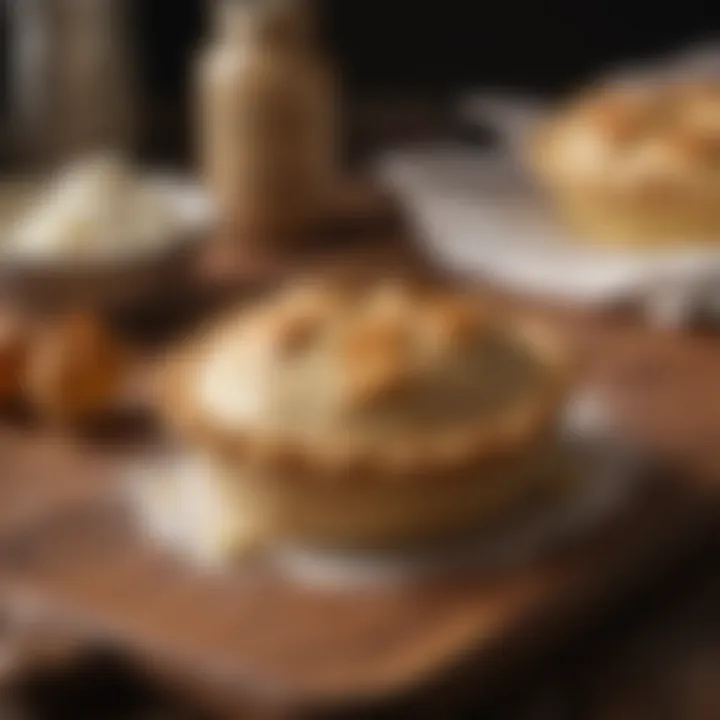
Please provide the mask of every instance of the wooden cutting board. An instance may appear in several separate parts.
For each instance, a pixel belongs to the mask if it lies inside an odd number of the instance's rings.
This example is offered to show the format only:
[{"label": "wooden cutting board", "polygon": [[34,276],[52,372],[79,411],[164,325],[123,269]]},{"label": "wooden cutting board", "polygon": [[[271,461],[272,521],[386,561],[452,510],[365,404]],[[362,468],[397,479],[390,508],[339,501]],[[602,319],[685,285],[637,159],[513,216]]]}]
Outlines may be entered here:
[{"label": "wooden cutting board", "polygon": [[353,588],[314,588],[293,582],[260,563],[248,563],[229,573],[209,575],[193,569],[138,536],[109,490],[119,479],[112,474],[127,458],[94,458],[69,452],[61,445],[43,457],[24,458],[23,472],[39,472],[24,483],[26,489],[48,483],[50,467],[55,481],[93,476],[95,487],[55,502],[55,512],[36,513],[5,535],[0,554],[0,590],[8,608],[26,610],[93,640],[107,641],[167,670],[192,677],[221,695],[236,695],[261,703],[282,703],[297,711],[384,700],[417,692],[470,662],[479,669],[472,682],[490,681],[501,665],[516,653],[523,654],[568,631],[580,620],[643,583],[708,534],[713,514],[680,486],[659,477],[612,517],[586,534],[522,564],[492,573],[469,573],[426,584]]}]

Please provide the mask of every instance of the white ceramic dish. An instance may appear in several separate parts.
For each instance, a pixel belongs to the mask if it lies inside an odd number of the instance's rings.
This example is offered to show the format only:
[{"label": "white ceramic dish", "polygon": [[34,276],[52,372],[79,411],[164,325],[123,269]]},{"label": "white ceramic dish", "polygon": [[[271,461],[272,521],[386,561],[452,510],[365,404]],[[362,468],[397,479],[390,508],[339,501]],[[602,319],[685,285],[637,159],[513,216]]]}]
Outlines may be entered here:
[{"label": "white ceramic dish", "polygon": [[[533,189],[523,168],[521,149],[529,132],[546,111],[543,104],[526,97],[470,92],[459,99],[457,113],[464,121],[495,129],[501,145],[492,153],[465,146],[439,146],[391,154],[380,161],[378,173],[404,201],[431,253],[442,263],[465,274],[474,274],[517,290],[584,305],[603,306],[634,300],[646,309],[650,320],[672,325],[680,324],[697,309],[713,313],[720,311],[720,248],[685,246],[652,251],[597,248],[578,241],[561,228]],[[699,46],[643,66],[614,68],[604,79],[616,83],[654,82],[680,78],[720,78],[720,43]]]}]

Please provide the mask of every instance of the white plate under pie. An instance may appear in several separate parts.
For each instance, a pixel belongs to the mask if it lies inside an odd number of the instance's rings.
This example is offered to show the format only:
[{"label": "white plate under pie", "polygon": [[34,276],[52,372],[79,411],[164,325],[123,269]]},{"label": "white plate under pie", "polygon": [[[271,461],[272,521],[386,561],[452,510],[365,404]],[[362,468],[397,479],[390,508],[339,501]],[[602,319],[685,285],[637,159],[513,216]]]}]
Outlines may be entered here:
[{"label": "white plate under pie", "polygon": [[[531,560],[535,556],[596,526],[620,509],[636,488],[640,474],[633,459],[612,441],[600,407],[587,396],[572,404],[564,430],[567,451],[577,454],[578,474],[575,489],[550,502],[540,504],[509,519],[491,532],[487,531],[450,546],[423,551],[399,553],[383,552],[339,552],[274,542],[265,546],[248,517],[247,549],[249,555],[259,551],[279,572],[297,582],[320,587],[362,587],[412,582],[459,571],[492,571]],[[204,462],[180,453],[164,457],[130,470],[131,504],[138,530],[148,539],[204,569],[225,571],[228,564],[212,534],[222,522],[222,507],[203,478]]]},{"label": "white plate under pie", "polygon": [[[516,291],[598,308],[631,300],[645,309],[649,320],[662,325],[680,325],[697,311],[720,316],[720,247],[684,245],[652,250],[593,247],[575,238],[555,221],[545,202],[535,193],[524,169],[522,156],[528,132],[535,126],[547,108],[531,97],[486,92],[482,90],[459,97],[457,113],[462,121],[495,130],[500,143],[494,152],[463,145],[439,145],[390,153],[378,162],[378,176],[392,187],[407,208],[431,254],[449,269],[496,282]],[[695,45],[643,65],[611,68],[601,80],[615,84],[720,79],[720,42]]]}]

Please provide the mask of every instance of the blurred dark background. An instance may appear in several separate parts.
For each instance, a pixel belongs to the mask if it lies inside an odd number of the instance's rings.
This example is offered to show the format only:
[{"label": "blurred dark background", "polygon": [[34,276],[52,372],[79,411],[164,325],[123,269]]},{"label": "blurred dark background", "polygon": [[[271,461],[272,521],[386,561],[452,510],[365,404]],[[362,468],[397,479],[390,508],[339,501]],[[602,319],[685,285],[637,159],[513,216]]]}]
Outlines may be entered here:
[{"label": "blurred dark background", "polygon": [[[559,93],[592,76],[605,66],[627,58],[651,56],[693,41],[720,37],[720,4],[690,0],[680,3],[652,3],[615,0],[600,2],[509,0],[482,3],[475,0],[446,0],[439,2],[410,0],[317,0],[316,5],[326,42],[341,70],[348,101],[358,103],[373,100],[441,100],[461,88],[476,85],[510,88],[542,93]],[[206,31],[206,6],[204,0],[133,0],[138,29],[138,50],[143,60],[145,92],[150,103],[165,117],[156,121],[156,129],[187,118],[187,80],[194,52]],[[166,132],[156,132],[151,144],[158,153],[163,142],[171,142]]]},{"label": "blurred dark background", "polygon": [[[446,0],[440,3],[406,0],[316,0],[326,40],[340,68],[349,100],[416,98],[441,99],[460,88],[473,84],[540,92],[560,92],[588,78],[607,65],[625,59],[652,56],[693,41],[720,38],[720,4],[689,0],[679,3],[656,3],[616,0],[600,2],[510,0],[482,3],[472,0]],[[145,145],[164,155],[162,144],[187,143],[188,79],[194,53],[206,32],[207,0],[126,0],[135,17],[137,54],[141,64],[143,89],[149,121]],[[7,110],[7,72],[3,72],[0,89]],[[0,27],[4,39],[7,27]],[[0,0],[0,10],[8,0]]]},{"label": "blurred dark background", "polygon": [[[696,0],[668,4],[631,1],[580,2],[569,0],[539,3],[532,0],[483,3],[472,0],[445,0],[441,2],[415,2],[411,0],[317,0],[316,6],[323,19],[326,37],[343,69],[348,88],[360,93],[400,91],[442,92],[467,83],[495,84],[542,90],[556,90],[585,77],[603,64],[630,56],[651,54],[694,39],[711,38],[720,34],[720,5]],[[138,21],[138,47],[146,70],[147,89],[154,97],[176,97],[183,90],[188,61],[205,30],[206,0],[128,0]]]},{"label": "blurred dark background", "polygon": [[[720,6],[715,3],[688,1],[667,4],[616,0],[599,2],[510,0],[482,3],[475,0],[446,0],[439,2],[404,0],[318,0],[317,7],[322,17],[327,39],[342,67],[348,88],[357,93],[418,91],[440,93],[467,83],[504,85],[541,90],[557,90],[584,77],[606,63],[631,56],[652,54],[695,39],[710,38],[720,34]],[[203,35],[204,0],[133,0],[140,28],[140,39],[147,64],[149,87],[156,94],[177,93],[183,86],[187,58]]]}]

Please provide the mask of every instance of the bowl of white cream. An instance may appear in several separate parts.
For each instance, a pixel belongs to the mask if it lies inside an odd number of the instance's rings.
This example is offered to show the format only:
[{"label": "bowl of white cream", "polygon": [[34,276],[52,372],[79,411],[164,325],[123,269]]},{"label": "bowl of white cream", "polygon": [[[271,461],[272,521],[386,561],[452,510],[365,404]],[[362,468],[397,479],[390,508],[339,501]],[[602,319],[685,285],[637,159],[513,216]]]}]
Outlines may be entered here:
[{"label": "bowl of white cream", "polygon": [[55,303],[85,301],[103,304],[143,296],[152,291],[166,289],[188,263],[203,236],[209,232],[214,221],[211,204],[203,192],[191,181],[169,175],[153,175],[142,173],[117,157],[101,156],[83,160],[63,170],[49,181],[25,187],[23,200],[13,203],[0,220],[0,278],[3,288],[31,300]]}]

